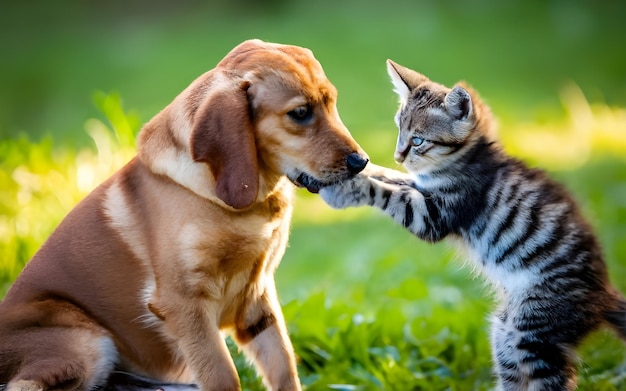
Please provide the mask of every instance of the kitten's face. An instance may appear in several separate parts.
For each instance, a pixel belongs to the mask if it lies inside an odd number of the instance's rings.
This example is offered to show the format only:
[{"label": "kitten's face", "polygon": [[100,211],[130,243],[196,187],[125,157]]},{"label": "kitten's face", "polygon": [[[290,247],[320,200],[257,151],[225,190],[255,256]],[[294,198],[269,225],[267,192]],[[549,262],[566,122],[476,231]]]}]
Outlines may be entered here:
[{"label": "kitten's face", "polygon": [[396,123],[399,129],[398,138],[394,157],[397,162],[402,163],[409,172],[420,172],[438,168],[453,160],[451,157],[463,148],[467,143],[470,133],[475,123],[471,97],[467,91],[461,87],[456,86],[452,89],[430,81],[423,75],[388,61],[388,70],[400,99],[400,108],[395,117]]}]

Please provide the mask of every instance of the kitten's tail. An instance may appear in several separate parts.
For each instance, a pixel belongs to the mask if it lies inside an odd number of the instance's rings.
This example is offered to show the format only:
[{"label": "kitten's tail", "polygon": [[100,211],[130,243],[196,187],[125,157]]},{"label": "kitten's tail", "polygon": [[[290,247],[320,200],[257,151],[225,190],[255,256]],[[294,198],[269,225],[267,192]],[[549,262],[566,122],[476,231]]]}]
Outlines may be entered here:
[{"label": "kitten's tail", "polygon": [[614,308],[607,312],[605,318],[617,332],[622,339],[626,340],[626,299],[619,293],[615,292],[614,296],[616,304]]}]

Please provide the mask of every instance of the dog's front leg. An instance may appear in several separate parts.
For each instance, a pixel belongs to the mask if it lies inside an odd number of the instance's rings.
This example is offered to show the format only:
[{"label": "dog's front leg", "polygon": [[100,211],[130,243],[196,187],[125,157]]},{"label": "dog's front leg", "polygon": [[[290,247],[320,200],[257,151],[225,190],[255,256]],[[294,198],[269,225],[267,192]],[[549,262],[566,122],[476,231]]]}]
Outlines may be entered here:
[{"label": "dog's front leg", "polygon": [[[239,391],[240,387],[238,375],[227,346],[223,337],[219,331],[217,316],[213,311],[214,307],[210,301],[181,304],[185,302],[179,299],[167,306],[153,302],[149,308],[163,319],[168,330],[177,340],[178,346],[194,376],[194,380],[202,391]],[[175,293],[164,297],[173,297]]]},{"label": "dog's front leg", "polygon": [[247,357],[253,361],[264,380],[266,387],[273,391],[300,391],[301,387],[297,372],[295,354],[287,332],[285,323],[277,296],[273,281],[270,281],[264,294],[255,303],[251,303],[242,322],[237,327],[235,337],[236,341]]}]

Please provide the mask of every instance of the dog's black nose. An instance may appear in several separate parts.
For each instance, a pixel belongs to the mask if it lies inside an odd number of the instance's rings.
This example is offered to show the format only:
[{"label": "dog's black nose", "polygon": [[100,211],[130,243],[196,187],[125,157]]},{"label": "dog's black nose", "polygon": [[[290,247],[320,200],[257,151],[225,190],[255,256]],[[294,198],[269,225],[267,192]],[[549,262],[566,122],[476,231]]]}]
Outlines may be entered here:
[{"label": "dog's black nose", "polygon": [[356,153],[352,153],[346,157],[346,162],[348,169],[352,174],[356,174],[362,171],[368,163],[368,159],[362,157]]}]

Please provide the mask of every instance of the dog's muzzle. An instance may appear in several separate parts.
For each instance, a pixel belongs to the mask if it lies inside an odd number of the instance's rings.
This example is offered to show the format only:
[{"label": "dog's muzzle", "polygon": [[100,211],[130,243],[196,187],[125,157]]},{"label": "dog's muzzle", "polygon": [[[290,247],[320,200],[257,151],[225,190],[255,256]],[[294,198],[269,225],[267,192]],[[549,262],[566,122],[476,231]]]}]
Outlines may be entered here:
[{"label": "dog's muzzle", "polygon": [[301,173],[295,180],[292,180],[297,186],[306,188],[309,192],[314,193],[318,193],[321,188],[327,185],[320,181],[305,173]]},{"label": "dog's muzzle", "polygon": [[300,172],[295,178],[290,177],[290,180],[297,186],[306,188],[310,193],[318,193],[321,188],[332,185],[342,180],[350,178],[362,171],[366,166],[369,161],[368,159],[363,157],[356,153],[352,153],[345,158],[347,171],[347,175],[327,181],[322,181],[304,172]]}]

